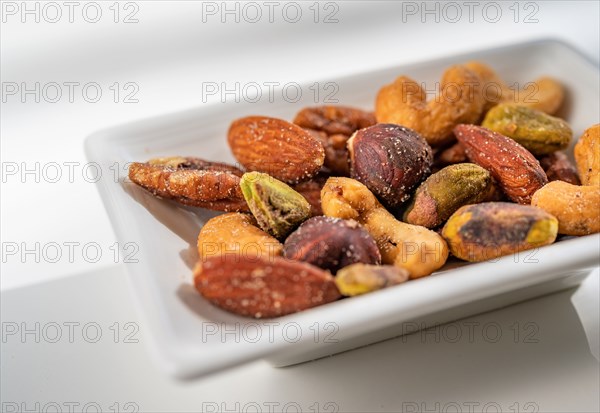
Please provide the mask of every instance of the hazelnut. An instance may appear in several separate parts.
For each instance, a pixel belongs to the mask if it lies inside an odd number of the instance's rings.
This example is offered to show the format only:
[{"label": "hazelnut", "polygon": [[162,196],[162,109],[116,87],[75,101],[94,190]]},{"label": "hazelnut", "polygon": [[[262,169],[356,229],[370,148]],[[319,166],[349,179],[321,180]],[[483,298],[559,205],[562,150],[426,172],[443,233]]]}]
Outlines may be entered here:
[{"label": "hazelnut", "polygon": [[374,264],[381,264],[381,254],[373,237],[354,220],[346,220],[321,216],[310,218],[305,222],[285,240],[283,253],[285,258],[307,262],[335,273],[341,268],[355,263]]},{"label": "hazelnut", "polygon": [[391,208],[397,207],[407,200],[416,186],[430,174],[433,159],[432,150],[425,140],[416,132],[403,126],[392,124],[379,124],[357,131],[348,142],[348,148],[350,153],[352,177],[361,182],[377,196],[386,207]]}]

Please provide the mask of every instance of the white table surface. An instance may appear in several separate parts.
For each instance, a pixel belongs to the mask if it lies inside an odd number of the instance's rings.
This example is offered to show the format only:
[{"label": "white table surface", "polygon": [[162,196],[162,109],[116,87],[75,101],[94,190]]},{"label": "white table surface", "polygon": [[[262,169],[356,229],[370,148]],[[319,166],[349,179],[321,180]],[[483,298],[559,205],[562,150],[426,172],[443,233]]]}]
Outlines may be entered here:
[{"label": "white table surface", "polygon": [[[96,189],[81,173],[86,162],[81,145],[86,135],[106,126],[203,104],[201,82],[300,82],[333,78],[344,74],[540,37],[555,37],[571,42],[596,62],[600,60],[599,2],[594,1],[572,2],[532,2],[535,6],[518,5],[520,13],[515,24],[514,2],[499,2],[503,15],[496,24],[488,21],[495,16],[481,13],[486,4],[477,2],[471,23],[464,2],[458,2],[464,15],[457,23],[446,21],[455,15],[443,14],[437,24],[434,15],[406,15],[407,6],[391,2],[336,2],[338,23],[313,23],[312,2],[299,3],[304,16],[297,24],[288,23],[277,13],[283,5],[276,3],[273,24],[265,16],[260,23],[234,22],[232,15],[224,25],[218,16],[202,16],[202,3],[184,2],[132,2],[135,6],[120,5],[119,23],[115,23],[112,2],[98,2],[103,14],[98,23],[88,23],[80,12],[86,3],[79,3],[69,23],[67,7],[58,3],[64,15],[60,23],[47,22],[56,15],[41,2],[39,24],[33,15],[12,14],[21,2],[2,2],[1,68],[2,87],[69,82],[98,83],[104,95],[98,103],[87,103],[77,89],[71,104],[66,96],[59,103],[35,102],[31,95],[3,95],[0,126],[2,171],[1,211],[2,271],[0,279],[2,320],[1,399],[3,411],[60,406],[62,410],[101,407],[103,411],[224,411],[229,410],[278,411],[300,407],[304,411],[475,411],[500,408],[504,411],[599,411],[598,317],[599,303],[598,269],[575,291],[568,291],[457,322],[453,327],[466,333],[469,325],[499,324],[503,338],[493,343],[476,328],[474,336],[451,342],[443,328],[385,342],[315,362],[280,370],[259,361],[196,381],[182,383],[171,380],[153,366],[144,344],[144,329],[130,303],[122,260],[115,261],[112,248],[116,240]],[[112,84],[136,83],[138,103],[113,102]],[[47,338],[56,322],[67,335],[69,322],[76,322],[72,344],[65,336],[55,344]],[[95,322],[104,335],[91,344],[78,328]],[[38,323],[43,330],[38,344],[34,335],[7,334],[15,326],[32,328]],[[80,249],[91,242],[103,253],[96,263]],[[12,247],[35,249],[38,241],[41,256],[5,253]],[[42,249],[58,244],[63,257],[54,263]],[[138,23],[125,24],[121,20],[136,7]],[[59,164],[63,177],[54,184],[51,161]],[[126,343],[125,334],[135,328],[136,343]],[[537,23],[525,23],[525,15],[536,10]],[[39,163],[40,177],[20,172],[34,168]],[[219,97],[211,96],[206,104],[219,104]],[[68,258],[68,245],[75,245],[72,259]],[[115,322],[121,333],[114,343]],[[73,180],[68,175],[68,165],[73,165]],[[17,174],[6,173],[17,165]]]}]

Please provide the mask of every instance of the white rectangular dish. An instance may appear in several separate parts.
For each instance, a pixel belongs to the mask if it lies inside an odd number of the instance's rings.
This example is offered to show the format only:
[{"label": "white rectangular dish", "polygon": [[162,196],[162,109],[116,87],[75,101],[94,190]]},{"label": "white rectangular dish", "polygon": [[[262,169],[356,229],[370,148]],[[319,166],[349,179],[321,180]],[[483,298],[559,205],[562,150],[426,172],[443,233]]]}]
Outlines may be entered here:
[{"label": "white rectangular dish", "polygon": [[[101,179],[99,189],[121,245],[134,242],[139,248],[134,262],[127,264],[133,294],[139,306],[153,354],[169,373],[181,379],[202,375],[255,359],[265,358],[276,365],[288,365],[317,358],[414,331],[414,325],[431,326],[576,285],[588,274],[586,270],[599,264],[600,234],[570,239],[539,249],[487,262],[445,269],[430,276],[382,291],[339,301],[299,313],[272,320],[254,320],[235,316],[210,305],[193,289],[191,269],[196,257],[196,237],[203,223],[218,213],[179,206],[169,201],[157,199],[125,180],[127,163],[162,156],[180,155],[195,156],[211,160],[234,161],[225,142],[230,122],[239,117],[254,114],[291,119],[302,107],[314,105],[310,96],[291,104],[275,94],[275,102],[237,103],[207,106],[96,132],[85,141],[88,160],[99,163],[103,171],[114,171],[117,164],[121,174],[118,180]],[[508,83],[525,83],[543,75],[555,76],[564,83],[568,92],[567,100],[559,115],[568,120],[577,136],[586,128],[600,121],[600,86],[598,66],[564,43],[553,40],[541,40],[359,74],[334,80],[340,88],[336,96],[343,105],[371,108],[378,89],[403,73],[433,86],[448,65],[472,60],[482,60],[495,68]]]}]

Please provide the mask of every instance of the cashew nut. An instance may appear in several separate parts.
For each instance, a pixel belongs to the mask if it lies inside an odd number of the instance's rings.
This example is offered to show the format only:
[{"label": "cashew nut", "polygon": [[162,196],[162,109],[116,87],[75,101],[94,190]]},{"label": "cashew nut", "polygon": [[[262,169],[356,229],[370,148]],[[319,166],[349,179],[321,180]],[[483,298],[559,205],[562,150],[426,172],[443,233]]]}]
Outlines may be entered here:
[{"label": "cashew nut", "polygon": [[283,245],[258,227],[254,218],[250,214],[236,213],[227,213],[211,219],[203,226],[198,236],[197,245],[201,263],[212,257],[221,257],[227,255],[235,255],[253,259],[263,258],[269,260],[282,255]]},{"label": "cashew nut", "polygon": [[585,131],[578,141],[574,148],[574,155],[581,181],[583,185],[589,185],[600,186],[600,124],[596,124]]},{"label": "cashew nut", "polygon": [[598,211],[598,205],[600,205],[600,186],[580,186],[561,181],[554,181],[549,183],[537,191],[533,194],[531,205],[536,206],[555,216],[558,220],[559,225],[558,233],[569,235],[585,235],[600,232],[600,215]]},{"label": "cashew nut", "polygon": [[407,76],[400,76],[391,84],[384,86],[379,92],[376,99],[376,118],[379,123],[394,123],[413,129],[419,133],[433,146],[444,144],[451,140],[453,127],[461,123],[476,123],[482,113],[484,102],[480,87],[481,83],[478,75],[464,66],[456,65],[446,70],[441,79],[440,92],[434,99],[427,101],[426,91],[416,82]]},{"label": "cashew nut", "polygon": [[399,221],[381,205],[371,191],[363,184],[353,179],[347,178],[329,178],[321,193],[322,208],[325,215],[346,219],[354,219],[363,225],[376,241],[382,255],[382,262],[406,269],[410,274],[411,279],[422,277],[430,274],[444,265],[448,256],[448,248],[446,243],[440,235],[424,227],[404,223]]},{"label": "cashew nut", "polygon": [[494,72],[492,68],[480,62],[473,61],[465,64],[466,67],[477,74],[482,82],[481,89],[485,102],[484,112],[499,103],[512,103],[540,110],[551,115],[555,113],[560,107],[564,99],[564,90],[562,85],[555,79],[548,77],[542,77],[532,82],[526,83],[522,89],[515,89],[511,88]]}]

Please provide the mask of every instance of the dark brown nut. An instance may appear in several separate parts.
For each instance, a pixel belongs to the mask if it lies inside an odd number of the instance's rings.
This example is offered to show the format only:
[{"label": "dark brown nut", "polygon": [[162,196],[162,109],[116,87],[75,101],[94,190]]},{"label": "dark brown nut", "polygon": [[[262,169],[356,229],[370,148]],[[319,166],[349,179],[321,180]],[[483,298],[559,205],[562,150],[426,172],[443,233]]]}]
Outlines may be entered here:
[{"label": "dark brown nut", "polygon": [[357,131],[348,142],[348,148],[350,153],[352,177],[367,186],[381,201],[388,209],[397,207],[410,198],[413,189],[430,174],[433,160],[431,147],[427,143],[419,134],[408,128],[393,124],[379,124]]},{"label": "dark brown nut", "polygon": [[318,216],[323,215],[321,204],[321,191],[328,177],[327,175],[320,174],[308,181],[293,186],[293,189],[302,195],[308,201],[311,206],[311,216]]},{"label": "dark brown nut", "polygon": [[239,185],[243,171],[233,166],[217,162],[211,162],[191,157],[169,157],[152,159],[145,163],[133,162],[129,168],[129,177],[131,181],[147,190],[156,196],[173,200],[182,204],[221,211],[234,212],[247,212],[248,208],[241,192]]},{"label": "dark brown nut", "polygon": [[312,218],[305,222],[294,232],[288,237],[284,244],[284,257],[295,260],[303,261],[330,271],[335,274],[339,269],[355,263],[374,264],[381,264],[381,255],[373,237],[354,220],[346,220],[335,218],[320,216]]},{"label": "dark brown nut", "polygon": [[545,171],[549,181],[554,181],[558,180],[570,183],[574,185],[581,185],[581,183],[575,166],[570,161],[564,153],[560,152],[555,152],[540,158],[540,164]]},{"label": "dark brown nut", "polygon": [[312,132],[315,137],[321,142],[325,150],[325,160],[324,165],[333,175],[340,176],[349,176],[350,171],[349,158],[347,147],[347,141],[354,132],[359,129],[374,125],[376,122],[374,114],[363,110],[349,107],[339,106],[322,106],[318,107],[311,107],[301,110],[296,116],[294,123]]},{"label": "dark brown nut", "polygon": [[235,120],[230,127],[228,134],[228,143],[236,159],[249,171],[255,171],[267,173],[273,177],[289,184],[293,184],[308,180],[319,172],[324,163],[325,155],[323,145],[311,133],[296,125],[280,119],[258,116],[251,116]]},{"label": "dark brown nut", "polygon": [[334,301],[341,297],[331,274],[309,264],[278,257],[269,260],[233,255],[210,258],[198,264],[194,277],[196,288],[200,294],[213,304],[235,314],[257,318],[268,318],[282,316]]},{"label": "dark brown nut", "polygon": [[308,128],[303,128],[312,135],[315,139],[319,140],[322,144],[325,142],[327,142],[327,137],[328,135],[324,132]]},{"label": "dark brown nut", "polygon": [[506,195],[514,202],[522,204],[529,204],[534,193],[548,182],[546,175],[536,158],[526,149],[514,140],[491,130],[479,126],[462,124],[455,127],[454,133],[457,139],[463,144],[467,155],[471,161],[488,170]]},{"label": "dark brown nut", "polygon": [[359,129],[365,128],[374,125],[376,121],[374,114],[360,109],[342,106],[322,106],[318,107],[311,107],[301,110],[296,116],[293,123],[302,127],[324,132],[328,135],[335,135],[339,134],[349,136]]},{"label": "dark brown nut", "polygon": [[468,160],[465,151],[464,146],[458,142],[445,149],[441,150],[435,155],[434,160],[434,164],[438,167],[442,167],[459,163],[467,162]]},{"label": "dark brown nut", "polygon": [[324,132],[309,129],[305,129],[308,131],[317,139],[322,143],[325,151],[325,157],[324,166],[329,173],[338,176],[349,176],[350,172],[350,161],[347,147],[347,143],[349,136],[340,134],[330,135],[329,136]]}]

